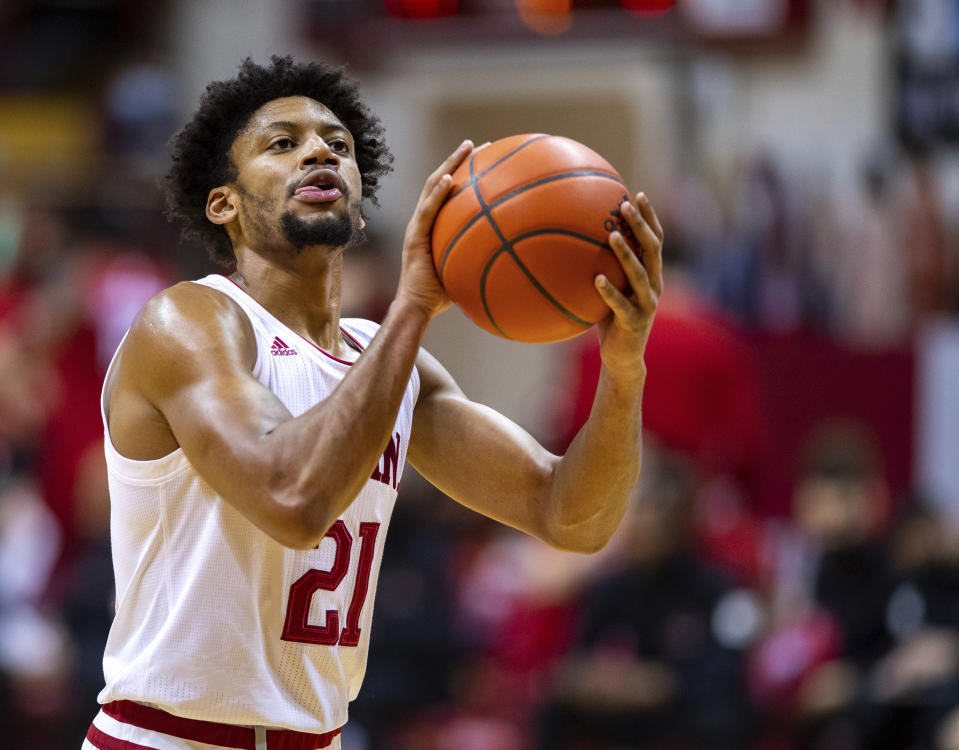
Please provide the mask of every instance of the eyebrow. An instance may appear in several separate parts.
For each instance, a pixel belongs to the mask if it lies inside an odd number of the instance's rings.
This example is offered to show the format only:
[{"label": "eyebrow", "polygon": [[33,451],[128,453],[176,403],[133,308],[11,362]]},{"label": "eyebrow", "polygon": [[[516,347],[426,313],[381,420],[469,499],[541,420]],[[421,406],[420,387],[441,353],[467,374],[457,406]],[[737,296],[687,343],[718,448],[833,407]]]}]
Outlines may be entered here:
[{"label": "eyebrow", "polygon": [[[279,129],[283,128],[294,130],[301,128],[303,124],[290,121],[275,121],[266,126],[266,130]],[[335,130],[350,134],[350,131],[342,124],[337,121],[328,121],[321,123],[324,130]]]}]

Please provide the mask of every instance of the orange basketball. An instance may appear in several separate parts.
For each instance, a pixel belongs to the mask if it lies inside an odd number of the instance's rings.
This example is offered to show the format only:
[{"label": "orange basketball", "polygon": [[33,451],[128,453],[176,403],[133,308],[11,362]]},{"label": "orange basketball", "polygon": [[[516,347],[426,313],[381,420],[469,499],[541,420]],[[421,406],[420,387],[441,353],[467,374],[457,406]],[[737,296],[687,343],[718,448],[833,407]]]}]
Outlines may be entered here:
[{"label": "orange basketball", "polygon": [[474,152],[453,174],[454,185],[435,222],[432,237],[433,261],[448,296],[479,326],[496,335],[523,342],[553,342],[582,333],[611,312],[594,287],[594,277],[603,273],[622,291],[628,282],[607,240],[614,228],[632,237],[619,215],[619,204],[630,199],[622,177],[604,158],[584,145],[566,137],[526,133],[502,139]]}]

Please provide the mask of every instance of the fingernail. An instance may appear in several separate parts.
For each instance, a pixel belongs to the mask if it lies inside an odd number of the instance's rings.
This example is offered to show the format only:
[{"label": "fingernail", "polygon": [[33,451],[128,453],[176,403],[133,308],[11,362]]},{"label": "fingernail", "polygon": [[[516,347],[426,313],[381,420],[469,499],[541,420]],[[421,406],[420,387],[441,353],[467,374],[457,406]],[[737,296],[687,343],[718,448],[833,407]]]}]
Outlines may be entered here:
[{"label": "fingernail", "polygon": [[473,142],[469,139],[465,139],[461,145],[461,148],[467,146],[473,146]]},{"label": "fingernail", "polygon": [[648,202],[648,199],[645,193],[646,192],[640,192],[637,197],[638,200],[644,202]]}]

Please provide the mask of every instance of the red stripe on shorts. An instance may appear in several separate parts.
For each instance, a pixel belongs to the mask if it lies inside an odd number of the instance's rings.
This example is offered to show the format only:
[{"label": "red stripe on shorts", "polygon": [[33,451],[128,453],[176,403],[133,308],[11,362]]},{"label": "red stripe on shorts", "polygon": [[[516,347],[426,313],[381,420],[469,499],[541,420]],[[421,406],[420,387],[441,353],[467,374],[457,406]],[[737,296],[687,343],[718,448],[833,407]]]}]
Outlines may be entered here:
[{"label": "red stripe on shorts", "polygon": [[[159,733],[227,748],[236,748],[240,750],[255,750],[255,733],[254,728],[175,716],[157,708],[126,700],[110,702],[101,707],[104,713],[121,722]],[[324,734],[309,733],[286,729],[266,729],[267,750],[318,750],[328,747],[340,733],[340,728]],[[131,750],[139,750],[136,746],[130,745]],[[108,747],[100,750],[114,750]]]},{"label": "red stripe on shorts", "polygon": [[230,748],[255,748],[255,734],[252,728],[207,721],[190,719],[176,716],[156,708],[136,703],[132,701],[123,700],[109,703],[101,707],[103,712],[120,722],[180,738]]},{"label": "red stripe on shorts", "polygon": [[92,745],[100,750],[155,750],[155,749],[128,741],[118,739],[106,734],[91,724],[85,737]]}]

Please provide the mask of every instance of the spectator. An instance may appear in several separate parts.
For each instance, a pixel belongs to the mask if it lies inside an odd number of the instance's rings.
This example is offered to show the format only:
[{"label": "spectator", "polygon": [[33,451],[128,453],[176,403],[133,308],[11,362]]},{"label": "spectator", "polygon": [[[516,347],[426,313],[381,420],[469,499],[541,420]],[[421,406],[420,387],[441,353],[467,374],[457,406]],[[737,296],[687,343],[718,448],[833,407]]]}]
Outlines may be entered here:
[{"label": "spectator", "polygon": [[[874,746],[866,742],[873,732],[866,680],[870,670],[892,645],[883,617],[895,580],[885,544],[878,531],[888,504],[888,493],[873,435],[858,425],[842,422],[827,422],[814,431],[803,454],[794,493],[794,513],[806,552],[805,562],[786,573],[793,594],[778,598],[777,624],[753,659],[751,674],[754,693],[766,696],[767,708],[781,709],[792,715],[800,747],[811,750],[823,748],[846,750]],[[795,581],[804,579],[808,588],[794,587]]]},{"label": "spectator", "polygon": [[875,748],[882,750],[908,746],[949,750],[959,747],[959,547],[955,532],[945,520],[918,498],[901,513],[891,538],[892,559],[899,575],[898,584],[887,599],[883,621],[895,645],[874,667],[869,677],[868,689],[871,702]]},{"label": "spectator", "polygon": [[[584,601],[581,628],[576,644],[557,672],[552,699],[542,711],[540,747],[558,750],[628,746],[638,748],[746,748],[750,738],[750,705],[745,691],[742,648],[747,644],[757,610],[750,597],[733,589],[724,576],[698,559],[690,550],[691,519],[696,487],[691,465],[675,456],[647,457],[635,502],[623,530],[629,542],[630,556],[624,564],[589,590]],[[746,613],[746,617],[729,616],[733,611]]]}]

